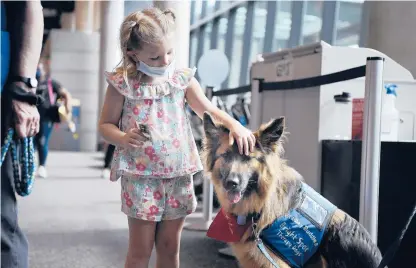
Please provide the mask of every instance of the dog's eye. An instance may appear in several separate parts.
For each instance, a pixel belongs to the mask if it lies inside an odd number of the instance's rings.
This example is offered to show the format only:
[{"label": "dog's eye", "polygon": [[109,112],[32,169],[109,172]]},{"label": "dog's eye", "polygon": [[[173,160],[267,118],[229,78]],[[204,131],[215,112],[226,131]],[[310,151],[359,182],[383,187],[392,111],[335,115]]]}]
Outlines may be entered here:
[{"label": "dog's eye", "polygon": [[226,162],[230,162],[231,161],[233,156],[232,152],[228,151],[222,154],[221,155],[222,159],[223,157]]},{"label": "dog's eye", "polygon": [[257,191],[256,190],[258,186],[258,180],[259,176],[258,172],[253,172],[249,179],[246,190],[247,195],[253,191]]},{"label": "dog's eye", "polygon": [[230,151],[224,152],[226,153],[221,154],[221,156],[226,162],[230,162],[234,159],[238,159],[243,162],[249,162],[252,158],[251,156],[243,155],[237,152],[237,153]]},{"label": "dog's eye", "polygon": [[266,163],[265,162],[265,157],[263,156],[256,158],[257,160],[258,161],[262,164]]},{"label": "dog's eye", "polygon": [[219,174],[221,179],[225,179],[229,176],[230,170],[227,168],[222,168],[219,170]]},{"label": "dog's eye", "polygon": [[259,173],[257,172],[253,172],[253,173],[250,178],[249,181],[254,182],[256,182],[257,184],[259,177]]}]

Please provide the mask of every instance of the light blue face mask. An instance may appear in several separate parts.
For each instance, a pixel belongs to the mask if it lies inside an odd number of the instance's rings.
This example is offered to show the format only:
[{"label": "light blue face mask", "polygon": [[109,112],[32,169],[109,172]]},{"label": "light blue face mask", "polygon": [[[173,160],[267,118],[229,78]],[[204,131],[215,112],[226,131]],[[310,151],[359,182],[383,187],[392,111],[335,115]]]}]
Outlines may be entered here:
[{"label": "light blue face mask", "polygon": [[137,70],[151,77],[164,77],[169,78],[172,76],[175,69],[175,60],[173,60],[170,64],[163,67],[153,67],[149,66],[143,62],[142,61],[136,62]]}]

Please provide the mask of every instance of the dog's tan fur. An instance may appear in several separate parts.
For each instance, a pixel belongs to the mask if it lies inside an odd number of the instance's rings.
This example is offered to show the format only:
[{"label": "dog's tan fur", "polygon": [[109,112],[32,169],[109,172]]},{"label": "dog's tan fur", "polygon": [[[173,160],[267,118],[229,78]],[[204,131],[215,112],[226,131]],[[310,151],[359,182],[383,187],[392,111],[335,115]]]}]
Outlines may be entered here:
[{"label": "dog's tan fur", "polygon": [[[285,214],[290,208],[290,201],[288,195],[287,187],[292,181],[299,180],[299,174],[292,168],[287,163],[282,156],[284,152],[282,142],[285,135],[284,129],[281,130],[282,137],[278,138],[277,142],[270,140],[264,133],[273,122],[267,124],[263,124],[254,134],[257,141],[265,146],[269,145],[267,155],[261,147],[256,147],[255,151],[251,153],[251,159],[244,163],[226,163],[220,156],[230,149],[228,133],[225,128],[218,124],[215,124],[207,113],[204,117],[205,136],[203,144],[204,148],[202,155],[204,169],[212,180],[217,196],[222,207],[226,212],[236,215],[245,215],[261,211],[261,215],[257,222],[259,230],[262,230],[273,222],[277,218]],[[249,195],[236,204],[231,205],[226,193],[222,182],[218,175],[219,172],[225,164],[231,167],[231,171],[241,174],[250,170],[255,170],[259,175],[259,182],[255,193]],[[259,267],[270,268],[274,267],[258,249],[252,235],[252,229],[249,228],[239,243],[229,243],[241,267],[246,268],[257,268]],[[309,262],[306,267],[310,268],[315,267],[328,267],[327,260],[321,255],[317,253],[313,261]],[[335,225],[344,221],[347,216],[344,212],[338,209],[333,216],[330,225]],[[268,252],[273,258],[282,268],[290,266],[270,251]],[[258,161],[260,157],[265,161]],[[214,123],[214,127],[209,125]],[[213,160],[215,157],[215,164]]]}]

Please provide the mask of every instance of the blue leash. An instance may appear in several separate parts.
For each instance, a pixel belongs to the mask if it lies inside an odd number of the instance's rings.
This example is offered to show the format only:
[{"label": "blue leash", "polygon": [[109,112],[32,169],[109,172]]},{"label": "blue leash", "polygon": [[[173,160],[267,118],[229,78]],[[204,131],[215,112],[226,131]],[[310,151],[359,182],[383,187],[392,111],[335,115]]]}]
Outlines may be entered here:
[{"label": "blue leash", "polygon": [[1,159],[0,166],[2,166],[4,160],[9,149],[11,149],[11,153],[13,168],[13,173],[16,193],[22,196],[26,196],[30,194],[33,186],[35,174],[34,153],[34,146],[33,137],[24,138],[16,140],[13,139],[14,135],[14,129],[10,128],[7,133],[4,144],[1,148]]},{"label": "blue leash", "polygon": [[267,251],[266,248],[263,243],[261,239],[256,240],[257,246],[263,254],[271,263],[275,268],[280,268],[280,267],[273,259]]},{"label": "blue leash", "polygon": [[276,262],[274,260],[270,255],[266,249],[266,248],[261,238],[260,237],[260,233],[257,229],[257,223],[255,223],[253,217],[252,219],[252,229],[253,233],[255,236],[255,240],[258,248],[262,253],[268,260],[273,266],[275,268],[280,268],[279,264]]}]

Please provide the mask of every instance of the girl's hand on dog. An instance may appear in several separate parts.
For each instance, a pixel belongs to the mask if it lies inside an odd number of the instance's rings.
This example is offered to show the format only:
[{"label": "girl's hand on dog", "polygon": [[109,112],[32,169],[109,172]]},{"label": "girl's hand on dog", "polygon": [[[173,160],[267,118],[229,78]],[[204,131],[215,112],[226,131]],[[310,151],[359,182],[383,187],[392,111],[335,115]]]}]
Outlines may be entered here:
[{"label": "girl's hand on dog", "polygon": [[254,148],[256,140],[255,137],[251,131],[240,124],[240,123],[236,122],[230,129],[230,136],[229,134],[230,142],[230,146],[234,144],[234,143],[236,139],[239,150],[240,154],[244,154],[248,156],[250,153],[254,151]]}]

